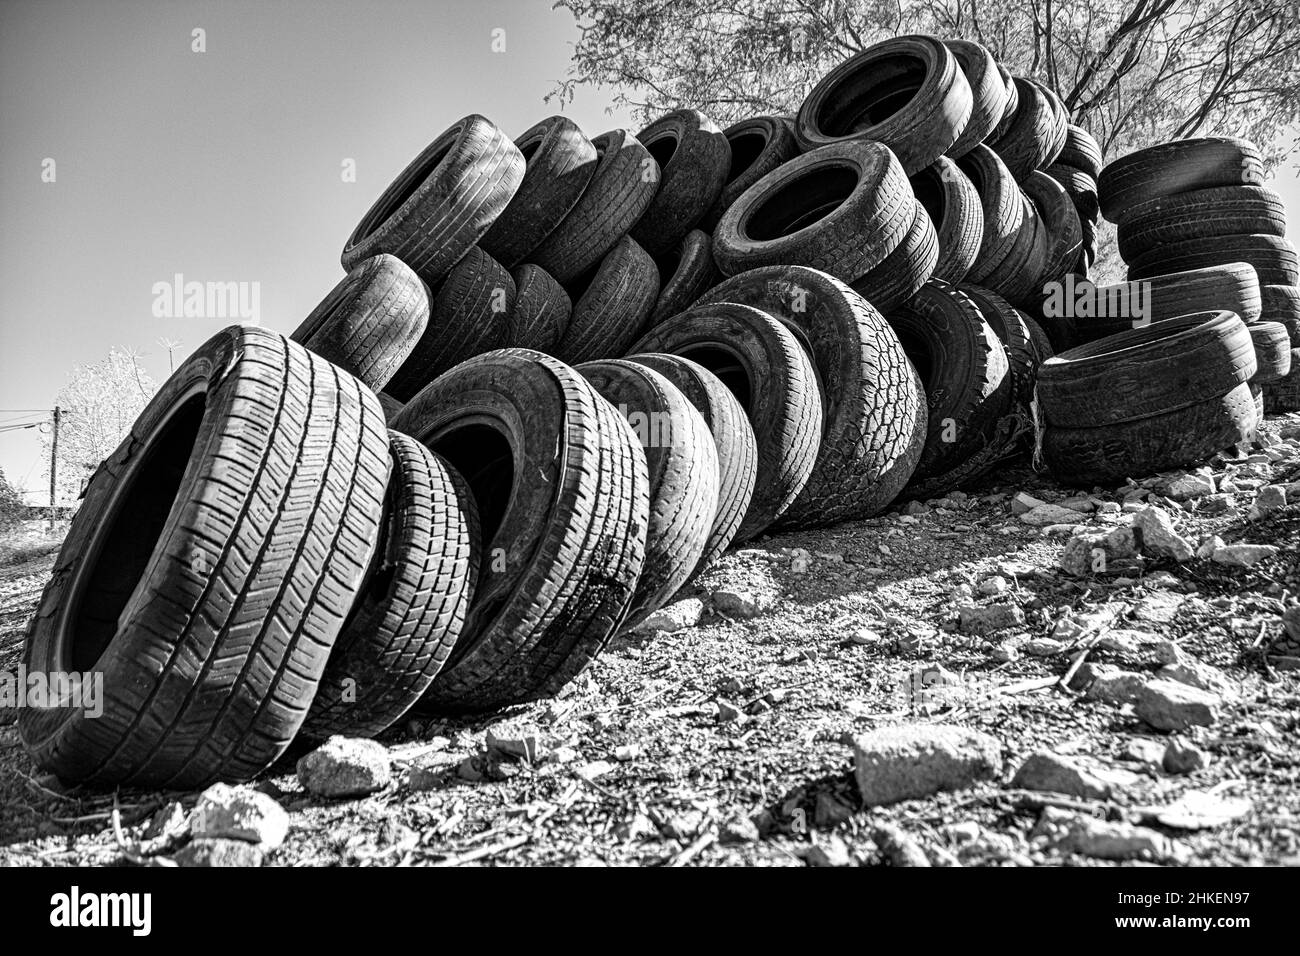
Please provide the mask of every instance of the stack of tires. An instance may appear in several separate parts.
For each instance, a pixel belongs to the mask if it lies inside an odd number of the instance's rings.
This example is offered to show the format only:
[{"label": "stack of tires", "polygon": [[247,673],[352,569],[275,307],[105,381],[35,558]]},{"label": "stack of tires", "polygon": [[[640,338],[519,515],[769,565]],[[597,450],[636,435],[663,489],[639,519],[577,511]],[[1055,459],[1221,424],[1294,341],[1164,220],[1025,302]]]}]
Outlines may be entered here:
[{"label": "stack of tires", "polygon": [[[1246,263],[1257,273],[1263,315],[1250,327],[1258,368],[1249,386],[1260,418],[1264,413],[1264,388],[1284,382],[1282,395],[1294,394],[1296,381],[1291,372],[1296,317],[1300,304],[1300,266],[1294,246],[1285,238],[1287,216],[1280,196],[1263,186],[1263,164],[1257,147],[1244,139],[1216,137],[1162,143],[1130,154],[1104,168],[1098,184],[1102,213],[1117,225],[1118,250],[1128,265],[1128,279],[1141,281],[1232,263]],[[1222,308],[1217,302],[1207,301],[1199,308]]]}]

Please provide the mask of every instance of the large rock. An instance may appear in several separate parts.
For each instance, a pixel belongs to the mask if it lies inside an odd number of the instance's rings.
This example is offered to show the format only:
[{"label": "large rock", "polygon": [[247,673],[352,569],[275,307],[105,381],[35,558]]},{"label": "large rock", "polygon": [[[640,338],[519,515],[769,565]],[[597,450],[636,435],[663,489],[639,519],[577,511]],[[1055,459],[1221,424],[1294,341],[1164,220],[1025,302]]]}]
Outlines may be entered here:
[{"label": "large rock", "polygon": [[1060,567],[1073,576],[1084,576],[1095,573],[1103,573],[1115,562],[1134,558],[1137,554],[1136,534],[1131,526],[1119,526],[1108,531],[1092,530],[1077,531],[1067,542],[1060,559]]},{"label": "large rock", "polygon": [[675,602],[657,610],[644,619],[634,630],[641,632],[652,632],[656,631],[673,632],[693,627],[698,624],[704,609],[703,601],[697,598],[687,598]]},{"label": "large rock", "polygon": [[924,797],[937,792],[963,789],[979,781],[997,778],[1002,768],[1001,747],[997,740],[989,735],[958,727],[929,724],[910,724],[878,729],[852,738],[854,773],[864,806],[885,805],[908,799]]},{"label": "large rock", "polygon": [[1153,829],[1088,817],[1077,817],[1061,842],[1062,848],[1093,858],[1119,861],[1137,859],[1156,861],[1175,859],[1181,856],[1179,848],[1162,834]]},{"label": "large rock", "polygon": [[1117,705],[1122,705],[1136,700],[1145,682],[1144,675],[1135,672],[1125,671],[1112,665],[1096,664],[1089,662],[1083,665],[1076,676],[1077,686],[1084,687],[1086,699],[1100,701]]},{"label": "large rock", "polygon": [[1019,515],[1020,521],[1033,526],[1040,527],[1055,525],[1075,525],[1080,523],[1081,517],[1080,513],[1071,509],[1052,504],[1041,504]]},{"label": "large rock", "polygon": [[1138,534],[1143,551],[1152,555],[1170,558],[1179,562],[1188,560],[1194,555],[1194,550],[1190,543],[1176,531],[1171,517],[1165,510],[1156,506],[1149,506],[1135,515],[1132,526]]},{"label": "large rock", "polygon": [[332,736],[320,747],[301,758],[296,765],[297,776],[304,789],[316,796],[331,798],[362,796],[381,790],[391,782],[391,769],[388,751],[374,740]]},{"label": "large rock", "polygon": [[984,633],[1023,625],[1025,618],[1023,611],[1016,605],[1008,603],[996,603],[985,606],[967,605],[958,608],[959,626],[964,633]]},{"label": "large rock", "polygon": [[1060,793],[1087,799],[1108,800],[1116,790],[1132,785],[1137,779],[1136,775],[1126,771],[1076,760],[1045,750],[1032,753],[1018,769],[1012,782],[1013,786],[1029,790]]},{"label": "large rock", "polygon": [[1135,705],[1135,712],[1138,717],[1157,729],[1171,731],[1183,730],[1192,726],[1210,726],[1217,720],[1222,701],[1218,695],[1175,681],[1158,679],[1147,682],[1139,691]]},{"label": "large rock", "polygon": [[1216,548],[1210,556],[1211,560],[1221,565],[1236,567],[1249,567],[1261,561],[1272,557],[1279,553],[1279,548],[1272,545],[1237,543]]},{"label": "large rock", "polygon": [[1160,489],[1164,496],[1180,502],[1209,495],[1215,493],[1215,487],[1212,479],[1204,474],[1189,474],[1176,477],[1163,484]]},{"label": "large rock", "polygon": [[190,830],[195,838],[211,838],[234,839],[261,845],[264,849],[272,849],[282,845],[289,828],[289,815],[272,797],[248,787],[234,787],[219,782],[206,789],[201,795],[190,816]]},{"label": "large rock", "polygon": [[712,592],[711,598],[714,608],[719,612],[727,616],[734,618],[746,619],[756,617],[765,610],[766,604],[757,597],[751,591],[729,588],[721,588]]}]

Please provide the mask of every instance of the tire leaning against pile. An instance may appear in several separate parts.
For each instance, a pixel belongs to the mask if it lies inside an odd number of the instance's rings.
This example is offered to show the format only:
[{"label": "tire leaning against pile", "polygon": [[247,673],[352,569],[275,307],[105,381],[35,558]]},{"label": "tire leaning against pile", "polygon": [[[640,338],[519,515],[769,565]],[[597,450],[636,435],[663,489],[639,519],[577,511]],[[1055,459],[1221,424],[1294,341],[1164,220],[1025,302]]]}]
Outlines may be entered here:
[{"label": "tire leaning against pile", "polygon": [[360,382],[298,344],[262,328],[235,325],[215,335],[182,364],[147,405],[126,439],[92,477],[28,632],[23,661],[32,672],[94,671],[103,678],[102,713],[95,720],[78,708],[20,709],[19,733],[37,763],[66,781],[102,786],[125,784],[180,789],[251,778],[281,757],[298,731],[376,546],[389,467],[387,437],[378,400]]},{"label": "tire leaning against pile", "polygon": [[955,142],[945,153],[950,158],[959,158],[987,140],[1000,122],[1006,110],[1009,95],[995,59],[989,50],[978,42],[962,39],[952,39],[943,41],[955,58],[972,91],[972,112],[965,126]]},{"label": "tire leaning against pile", "polygon": [[939,247],[937,234],[926,210],[920,202],[914,201],[911,224],[904,237],[903,242],[880,263],[849,285],[882,314],[890,314],[907,301],[930,279],[939,262]]},{"label": "tire leaning against pile", "polygon": [[757,308],[792,330],[811,359],[821,394],[823,417],[821,444],[811,478],[775,527],[809,527],[876,515],[893,501],[910,478],[924,442],[926,424],[923,388],[892,329],[876,309],[843,283],[826,274],[801,266],[772,266],[741,273],[714,288],[698,303],[733,302]]},{"label": "tire leaning against pile", "polygon": [[569,364],[622,356],[630,345],[644,330],[659,293],[658,269],[646,251],[629,236],[624,236],[614,245],[591,275],[580,278],[569,290],[573,303],[571,314],[563,334],[555,346],[555,354]]},{"label": "tire leaning against pile", "polygon": [[392,425],[438,453],[465,478],[476,500],[484,546],[476,588],[461,637],[416,708],[434,713],[462,713],[489,710],[552,695],[596,656],[625,618],[643,565],[649,502],[645,457],[630,426],[579,374],[554,358],[525,349],[506,349],[474,357],[441,376],[405,406]]},{"label": "tire leaning against pile", "polygon": [[1005,259],[1016,242],[1024,221],[1024,201],[1021,191],[999,156],[986,145],[980,144],[958,159],[958,166],[975,188],[981,199],[983,229],[978,256],[965,277],[969,282],[982,282]]},{"label": "tire leaning against pile", "polygon": [[659,271],[660,289],[658,297],[647,321],[647,327],[652,327],[686,309],[721,279],[713,259],[711,240],[705,232],[696,228],[686,235],[677,248],[661,256],[656,262]]},{"label": "tire leaning against pile", "polygon": [[552,355],[568,326],[572,311],[572,302],[563,287],[541,267],[529,262],[516,267],[511,273],[516,292],[514,306],[510,313],[504,347],[529,348]]},{"label": "tire leaning against pile", "polygon": [[1042,87],[1031,80],[1016,76],[1014,80],[1018,94],[1018,106],[1013,120],[1004,133],[987,144],[999,155],[1017,182],[1023,182],[1033,171],[1048,166],[1059,150],[1058,141],[1060,134],[1058,127],[1059,119],[1052,102]]},{"label": "tire leaning against pile", "polygon": [[777,167],[799,155],[792,119],[779,116],[758,116],[736,122],[722,131],[729,145],[731,157],[728,173],[721,191],[713,206],[699,223],[699,228],[710,234],[714,231],[723,214],[747,189]]},{"label": "tire leaning against pile", "polygon": [[968,273],[978,258],[984,230],[982,200],[974,185],[953,160],[943,157],[910,178],[915,197],[925,208],[936,232],[938,259],[932,277],[952,283],[960,282]]},{"label": "tire leaning against pile", "polygon": [[674,249],[716,203],[725,183],[731,159],[729,142],[721,130],[705,115],[694,109],[677,109],[661,117],[639,132],[637,138],[656,161],[660,179],[653,199],[629,233],[653,257]]}]

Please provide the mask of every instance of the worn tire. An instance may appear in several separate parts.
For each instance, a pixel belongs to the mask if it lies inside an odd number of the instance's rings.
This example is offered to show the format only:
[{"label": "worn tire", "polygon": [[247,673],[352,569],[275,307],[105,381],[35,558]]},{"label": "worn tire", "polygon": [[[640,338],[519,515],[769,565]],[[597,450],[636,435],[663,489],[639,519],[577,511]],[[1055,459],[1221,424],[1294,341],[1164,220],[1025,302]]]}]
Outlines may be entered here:
[{"label": "worn tire", "polygon": [[660,284],[660,291],[647,323],[650,328],[687,309],[721,278],[713,259],[711,239],[703,231],[696,229],[687,234],[678,247],[656,259]]},{"label": "worn tire", "polygon": [[979,280],[979,284],[1001,295],[1017,307],[1035,313],[1041,300],[1041,289],[1038,280],[1045,267],[1048,248],[1047,228],[1037,205],[1022,190],[1018,190],[1022,214],[1022,224],[1006,256],[992,269]]},{"label": "worn tire", "polygon": [[1189,239],[1156,247],[1129,262],[1128,276],[1130,280],[1236,262],[1246,262],[1254,268],[1262,285],[1300,285],[1300,264],[1295,247],[1285,238],[1271,235],[1234,235],[1199,239]]},{"label": "worn tire", "polygon": [[1102,149],[1095,139],[1088,131],[1074,124],[1068,124],[1065,144],[1055,163],[1081,171],[1095,182],[1100,175],[1104,163]]},{"label": "worn tire", "polygon": [[1021,316],[1029,332],[1031,342],[1039,365],[1055,354],[1055,350],[1050,338],[1039,322],[1021,311]]},{"label": "worn tire", "polygon": [[1300,411],[1300,349],[1292,349],[1291,354],[1291,371],[1284,377],[1263,387],[1264,408],[1267,414],[1279,414]]},{"label": "worn tire", "polygon": [[876,266],[902,242],[910,221],[911,191],[901,166],[888,148],[876,142],[852,141],[831,145],[797,157],[765,176],[747,191],[724,214],[713,237],[714,258],[723,274],[728,276],[766,265],[804,265],[828,273],[844,281],[852,281]]},{"label": "worn tire", "polygon": [[923,205],[914,201],[913,217],[903,242],[879,264],[850,284],[854,291],[861,295],[882,314],[888,315],[910,299],[931,277],[938,264],[939,250],[937,234]]},{"label": "worn tire", "polygon": [[1293,346],[1300,346],[1300,290],[1293,286],[1271,285],[1261,285],[1260,290],[1260,303],[1259,320],[1279,323],[1286,327],[1290,335]]},{"label": "worn tire", "polygon": [[336,641],[301,732],[307,738],[323,739],[333,735],[374,736],[388,727],[415,705],[440,669],[461,633],[477,573],[478,521],[473,498],[463,478],[444,461],[409,436],[390,431],[391,474],[385,501],[383,535],[361,591]]},{"label": "worn tire", "polygon": [[955,57],[941,40],[926,35],[897,36],[876,44],[840,64],[824,76],[799,107],[797,134],[802,149],[811,150],[847,139],[878,141],[891,149],[909,176],[931,164],[955,144],[969,121],[973,109],[971,89]]},{"label": "worn tire", "polygon": [[1251,234],[1285,237],[1287,224],[1285,207],[1281,197],[1271,189],[1254,186],[1230,186],[1210,188],[1161,197],[1129,209],[1117,231],[1118,248],[1122,258],[1131,261],[1158,248],[1187,240]]},{"label": "worn tire", "polygon": [[757,463],[757,441],[746,414],[736,398],[718,378],[699,364],[679,356],[662,353],[638,353],[628,357],[628,361],[643,365],[659,373],[677,387],[703,418],[712,436],[718,468],[718,499],[705,547],[692,575],[700,573],[715,561],[732,543],[748,510],[755,486]]},{"label": "worn tire", "polygon": [[823,411],[823,430],[813,475],[775,527],[809,527],[876,515],[895,499],[912,474],[925,437],[924,391],[892,328],[865,299],[831,276],[800,266],[772,266],[743,273],[716,286],[700,303],[733,302],[757,308],[792,330],[811,359],[819,387]]},{"label": "worn tire", "polygon": [[1016,181],[1023,183],[1033,171],[1047,167],[1059,150],[1059,117],[1050,98],[1038,84],[1031,80],[1018,76],[1014,78],[1017,89],[1017,109],[1013,120],[1001,137],[987,144],[999,155]]},{"label": "worn tire", "polygon": [[267,768],[287,749],[305,717],[333,643],[357,594],[378,538],[388,467],[387,439],[378,399],[358,381],[296,343],[261,327],[233,326],[213,336],[179,367],[142,411],[129,435],[92,476],[27,634],[23,662],[30,673],[93,671],[103,677],[102,713],[93,718],[75,707],[22,708],[17,716],[21,738],[37,764],[66,781],[101,787],[121,785],[193,790],[216,780],[243,781]]},{"label": "worn tire", "polygon": [[989,50],[978,42],[962,39],[951,39],[943,41],[955,58],[972,92],[972,111],[969,119],[956,141],[945,153],[949,158],[956,159],[966,154],[990,137],[1004,115],[1009,95],[995,59]]},{"label": "worn tire", "polygon": [[958,167],[968,178],[980,196],[983,227],[978,256],[965,277],[970,282],[983,282],[1005,259],[1015,244],[1024,223],[1025,209],[1022,192],[999,156],[985,144],[979,144],[958,160]]},{"label": "worn tire", "polygon": [[570,364],[625,355],[628,346],[642,334],[659,292],[658,271],[652,259],[630,236],[624,236],[605,257],[592,275],[579,280],[569,291],[573,301],[572,313],[564,333],[555,348],[556,355]]},{"label": "worn tire", "polygon": [[1081,221],[1095,224],[1100,216],[1096,181],[1087,173],[1056,162],[1044,171],[1062,186],[1073,204]]},{"label": "worn tire", "polygon": [[382,411],[386,422],[391,420],[396,414],[403,407],[404,403],[386,392],[377,392],[377,398],[379,399]]},{"label": "worn tire", "polygon": [[655,159],[660,171],[660,181],[654,198],[629,233],[653,257],[674,249],[716,203],[725,183],[731,160],[730,146],[725,135],[708,117],[694,109],[678,109],[660,118],[639,132],[637,138]]},{"label": "worn tire", "polygon": [[477,244],[509,269],[519,264],[561,223],[580,198],[595,172],[597,164],[597,150],[578,126],[566,117],[556,115],[543,120],[519,136],[514,142],[526,164],[522,179],[512,199]]},{"label": "worn tire", "polygon": [[407,263],[430,288],[436,286],[481,238],[507,206],[522,181],[526,163],[518,148],[490,121],[475,113],[454,124],[415,158],[385,190],[361,220],[346,243],[340,261],[348,272],[363,260],[386,252]]},{"label": "worn tire", "polygon": [[1041,301],[1043,290],[1047,283],[1061,282],[1066,274],[1071,272],[1082,250],[1082,227],[1075,207],[1064,187],[1056,180],[1044,172],[1036,170],[1027,177],[1022,188],[1031,201],[1035,204],[1044,227],[1044,245],[1042,251],[1042,266],[1035,283],[1037,299]]},{"label": "worn tire", "polygon": [[1282,380],[1291,372],[1291,347],[1290,336],[1286,327],[1279,323],[1271,322],[1259,322],[1247,327],[1256,359],[1256,372],[1250,380],[1252,385],[1266,385]]},{"label": "worn tire", "polygon": [[814,470],[822,432],[823,411],[812,364],[791,331],[766,313],[745,305],[719,302],[703,305],[675,317],[652,330],[631,349],[631,353],[664,352],[694,360],[721,379],[745,409],[756,438],[758,454],[755,489],[748,510],[734,540],[739,544],[763,532],[785,513],[808,482]]},{"label": "worn tire", "polygon": [[516,292],[513,309],[510,313],[505,341],[507,347],[527,348],[553,355],[570,322],[572,303],[567,293],[553,277],[538,265],[526,263],[516,267],[511,274]]},{"label": "worn tire", "polygon": [[1003,64],[999,63],[997,68],[1007,90],[1007,97],[1002,118],[989,136],[985,138],[985,145],[990,145],[1005,136],[1015,121],[1019,108],[1019,89],[1016,83],[1015,78]]},{"label": "worn tire", "polygon": [[1084,428],[1049,427],[1042,430],[1041,452],[1050,470],[1072,486],[1113,485],[1126,479],[1194,465],[1222,450],[1247,439],[1257,428],[1257,407],[1248,384],[1242,383],[1223,395],[1206,398],[1196,404],[1160,415],[1102,427]]},{"label": "worn tire", "polygon": [[953,160],[942,156],[935,163],[913,176],[910,181],[916,198],[925,208],[935,230],[938,246],[938,258],[933,277],[952,283],[960,282],[968,273],[978,258],[984,230],[982,200],[974,185]]},{"label": "worn tire", "polygon": [[1130,211],[1158,198],[1215,187],[1257,185],[1263,181],[1263,166],[1261,156],[1255,145],[1243,139],[1224,137],[1204,138],[1172,141],[1139,150],[1115,160],[1103,168],[1098,178],[1101,211],[1107,220],[1121,226]]},{"label": "worn tire", "polygon": [[336,285],[291,335],[292,339],[356,377],[373,390],[380,392],[406,359],[426,328],[430,310],[427,289],[411,269],[394,256],[381,254],[361,262]]},{"label": "worn tire", "polygon": [[[1041,342],[1036,342],[1030,318],[994,292],[975,285],[963,284],[957,287],[960,292],[966,295],[973,301],[1000,341],[1006,354],[1011,382],[1011,403],[1027,407],[1032,400],[1039,364],[1052,354],[1050,345],[1040,327]],[[1046,354],[1041,353],[1045,344]]]},{"label": "worn tire", "polygon": [[722,190],[714,204],[699,223],[699,229],[712,234],[726,210],[749,188],[770,172],[799,154],[800,150],[794,135],[793,119],[780,116],[758,116],[736,122],[723,131],[730,149],[730,164]]},{"label": "worn tire", "polygon": [[625,130],[615,129],[592,139],[598,155],[596,170],[579,200],[561,222],[528,256],[529,260],[543,268],[562,284],[567,285],[592,269],[639,220],[655,197],[660,176],[655,160],[635,136]]},{"label": "worn tire", "polygon": [[1082,344],[1135,328],[1135,321],[1155,323],[1203,311],[1208,308],[1233,312],[1248,325],[1261,320],[1261,287],[1253,267],[1245,263],[1228,264],[1151,277],[1147,279],[1094,287],[1088,299],[1119,305],[1107,305],[1107,310],[1116,314],[1108,316],[1080,316],[1076,326]]},{"label": "worn tire", "polygon": [[439,375],[467,358],[501,347],[506,342],[516,295],[515,285],[509,271],[476,246],[458,263],[433,295],[429,320],[425,330],[408,357],[386,386],[386,390],[400,400],[407,401]]},{"label": "worn tire", "polygon": [[693,573],[704,554],[718,502],[719,468],[714,440],[701,414],[667,378],[647,366],[627,360],[610,360],[580,364],[575,369],[632,425],[646,457],[649,481],[649,520],[646,529],[645,560],[624,626],[631,629],[668,602]]},{"label": "worn tire", "polygon": [[555,359],[531,350],[507,349],[471,358],[440,378],[405,407],[393,424],[445,458],[466,479],[477,504],[484,547],[476,589],[460,639],[418,706],[423,711],[449,713],[482,711],[541,698],[555,692],[592,660],[625,619],[643,564],[649,501],[645,457],[630,426],[577,372]]}]

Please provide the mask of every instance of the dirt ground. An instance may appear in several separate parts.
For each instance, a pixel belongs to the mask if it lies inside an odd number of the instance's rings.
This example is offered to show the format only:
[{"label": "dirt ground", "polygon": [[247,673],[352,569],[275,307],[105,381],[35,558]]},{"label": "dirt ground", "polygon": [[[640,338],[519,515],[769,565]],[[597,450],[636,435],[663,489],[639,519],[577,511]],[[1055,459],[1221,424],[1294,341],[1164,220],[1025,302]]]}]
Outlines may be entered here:
[{"label": "dirt ground", "polygon": [[[266,865],[528,864],[751,865],[916,863],[879,828],[891,824],[934,865],[1300,864],[1300,790],[1297,786],[1300,674],[1271,662],[1266,650],[1283,631],[1281,613],[1300,589],[1300,504],[1253,516],[1256,486],[1300,479],[1300,415],[1269,420],[1259,446],[1213,468],[1217,482],[1235,472],[1237,490],[1175,502],[1141,488],[1069,489],[1025,468],[1005,472],[921,515],[890,515],[815,531],[770,536],[729,555],[697,583],[704,613],[696,625],[618,638],[597,663],[558,698],[479,721],[406,720],[384,736],[395,769],[391,785],[365,798],[329,801],[308,796],[295,775],[296,748],[256,784],[290,812],[287,842],[264,856]],[[198,794],[86,793],[65,788],[30,764],[9,714],[0,713],[0,865],[165,862],[184,833],[142,855],[132,841],[174,800],[191,807]],[[1051,503],[1090,493],[1099,502],[1146,501],[1166,508],[1193,547],[1207,535],[1281,547],[1281,552],[1247,569],[1203,559],[1156,560],[1076,578],[1058,567],[1070,528],[1033,528],[1013,512],[1011,498],[1021,491]],[[1002,771],[961,789],[879,807],[862,808],[852,770],[851,735],[908,722],[961,726],[991,734],[1002,747]],[[1135,716],[1132,704],[1091,699],[1059,683],[1085,647],[1088,665],[1109,664],[1149,679],[1171,653],[1167,641],[1222,693],[1217,719],[1177,735],[1210,761],[1205,769],[1170,774],[1159,766],[1168,738]],[[1041,750],[1133,775],[1101,797],[1026,789],[1010,781],[1027,756]],[[0,571],[0,670],[16,669],[25,625],[52,563],[48,556]],[[1139,838],[1116,850],[1086,850],[1059,834],[1085,819],[1142,825]],[[961,629],[955,608],[990,603],[1020,608],[1024,622],[986,635]],[[511,760],[484,751],[489,726],[508,737],[512,726],[538,740],[537,760]],[[956,675],[962,694],[918,702],[913,674],[936,663]],[[758,610],[753,618],[731,618],[717,611],[715,590],[737,591]],[[1129,522],[1129,512],[1079,511],[1076,524],[1104,529]],[[1213,803],[1221,817],[1161,812],[1189,796]],[[1118,617],[1082,636],[1067,623],[1101,611]]]}]

